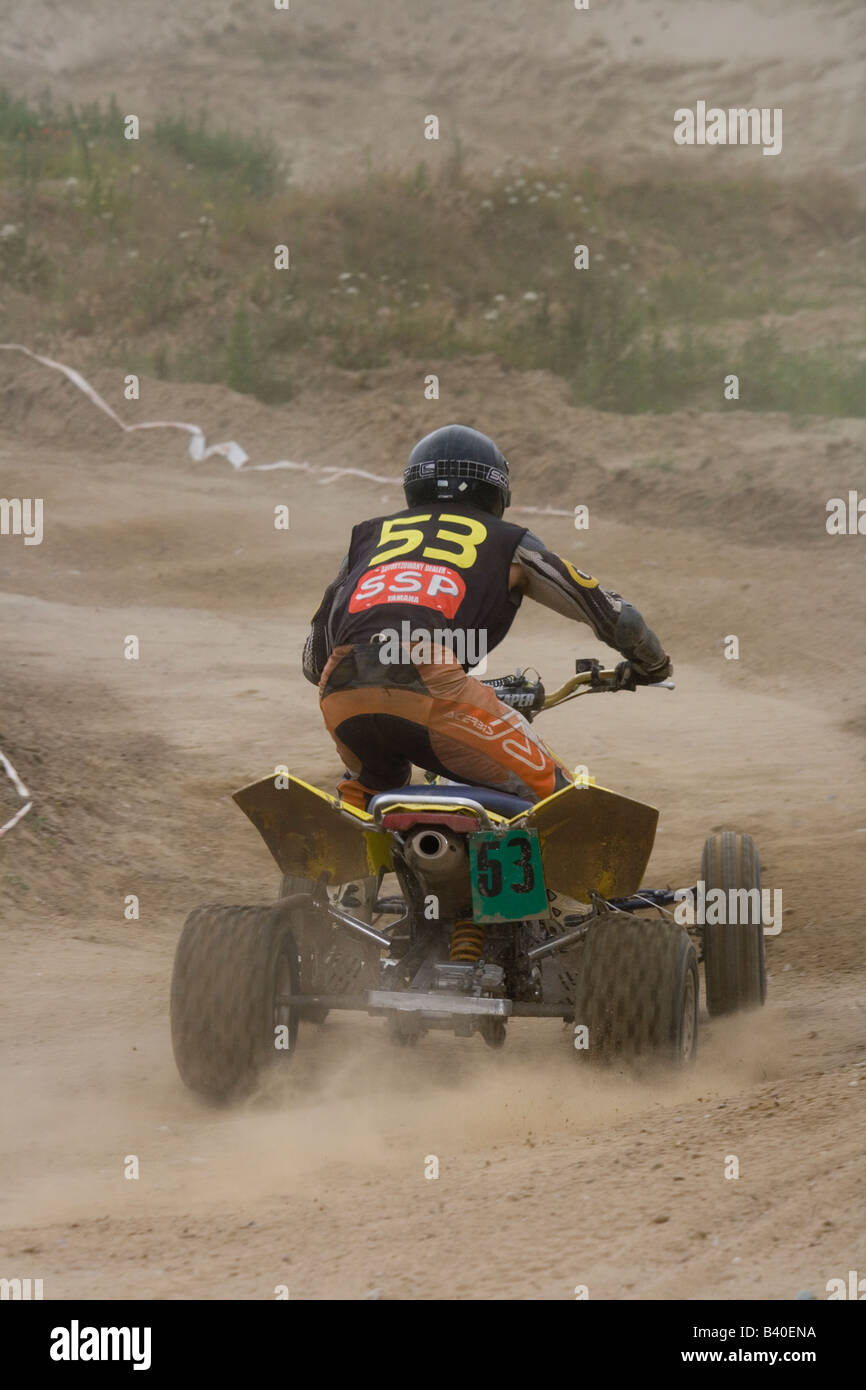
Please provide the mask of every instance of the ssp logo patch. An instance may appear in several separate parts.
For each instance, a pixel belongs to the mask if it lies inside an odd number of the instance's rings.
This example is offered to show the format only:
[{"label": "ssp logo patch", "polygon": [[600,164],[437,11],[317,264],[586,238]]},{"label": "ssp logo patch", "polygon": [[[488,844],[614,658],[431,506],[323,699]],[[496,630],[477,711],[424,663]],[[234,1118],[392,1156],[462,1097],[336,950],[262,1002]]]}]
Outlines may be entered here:
[{"label": "ssp logo patch", "polygon": [[365,573],[356,586],[348,605],[350,612],[364,611],[378,605],[394,603],[414,605],[435,609],[450,619],[454,617],[466,591],[466,586],[462,577],[452,568],[425,562],[397,561],[379,565]]}]

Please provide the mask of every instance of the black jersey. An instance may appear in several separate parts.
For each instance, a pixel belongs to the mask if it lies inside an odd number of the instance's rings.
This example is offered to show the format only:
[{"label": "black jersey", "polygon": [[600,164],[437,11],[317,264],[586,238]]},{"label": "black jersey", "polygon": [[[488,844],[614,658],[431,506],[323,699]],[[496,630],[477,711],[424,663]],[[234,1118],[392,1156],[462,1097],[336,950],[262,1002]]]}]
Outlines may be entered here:
[{"label": "black jersey", "polygon": [[417,642],[421,634],[438,634],[441,641],[448,644],[467,669],[501,641],[513,623],[522,594],[509,591],[509,572],[513,557],[526,531],[483,510],[446,501],[403,510],[393,515],[363,521],[354,526],[344,576],[330,608],[329,625],[333,645],[365,642],[378,633],[395,634],[399,640]]},{"label": "black jersey", "polygon": [[[513,623],[523,593],[562,615],[589,624],[597,637],[656,680],[668,673],[669,661],[658,639],[637,610],[613,590],[548,549],[529,529],[506,522],[483,510],[444,501],[361,522],[353,528],[350,549],[313,618],[311,631],[304,648],[303,668],[306,678],[317,684],[333,647],[370,642],[376,635],[394,644],[387,662],[404,662],[407,648],[424,648],[415,633],[437,636],[467,670],[502,640]],[[520,565],[523,590],[509,590],[510,564]],[[408,659],[422,664],[431,657],[410,655]]]}]

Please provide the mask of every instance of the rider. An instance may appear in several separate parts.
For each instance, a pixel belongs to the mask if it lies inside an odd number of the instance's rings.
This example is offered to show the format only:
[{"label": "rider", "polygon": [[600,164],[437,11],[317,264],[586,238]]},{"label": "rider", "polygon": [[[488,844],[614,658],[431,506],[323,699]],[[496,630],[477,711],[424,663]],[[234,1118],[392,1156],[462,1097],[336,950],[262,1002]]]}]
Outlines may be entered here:
[{"label": "rider", "polygon": [[407,784],[413,764],[453,781],[487,786],[535,802],[573,781],[567,769],[542,744],[525,718],[467,672],[506,636],[525,594],[568,618],[588,623],[597,637],[626,658],[617,667],[617,685],[630,689],[666,678],[672,670],[669,658],[639,612],[621,597],[552,552],[528,529],[501,519],[511,499],[508,462],[492,440],[474,429],[453,423],[429,433],[413,447],[403,479],[407,507],[397,513],[360,522],[353,529],[349,550],[314,616],[303,654],[303,675],[319,687],[322,715],[348,770],[338,789],[344,801],[364,809],[373,794]]}]

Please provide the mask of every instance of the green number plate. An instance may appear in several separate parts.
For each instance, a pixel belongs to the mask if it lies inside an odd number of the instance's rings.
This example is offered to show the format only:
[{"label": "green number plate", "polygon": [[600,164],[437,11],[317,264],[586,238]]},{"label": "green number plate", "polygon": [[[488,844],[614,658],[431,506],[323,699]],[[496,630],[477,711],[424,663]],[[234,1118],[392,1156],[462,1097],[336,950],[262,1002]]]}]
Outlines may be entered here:
[{"label": "green number plate", "polygon": [[513,830],[502,834],[489,831],[474,833],[469,836],[470,872],[474,920],[479,923],[505,922],[547,916],[549,909],[537,831]]}]

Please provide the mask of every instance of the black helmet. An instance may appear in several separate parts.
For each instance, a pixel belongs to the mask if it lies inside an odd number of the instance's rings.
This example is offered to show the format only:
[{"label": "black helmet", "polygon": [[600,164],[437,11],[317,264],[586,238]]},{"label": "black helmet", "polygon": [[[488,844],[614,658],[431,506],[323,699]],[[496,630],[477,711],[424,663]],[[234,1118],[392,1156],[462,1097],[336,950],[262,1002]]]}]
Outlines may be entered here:
[{"label": "black helmet", "polygon": [[407,505],[412,506],[443,500],[464,501],[500,517],[511,501],[508,462],[494,442],[484,434],[466,426],[451,424],[436,430],[421,439],[412,450],[402,479]]}]

